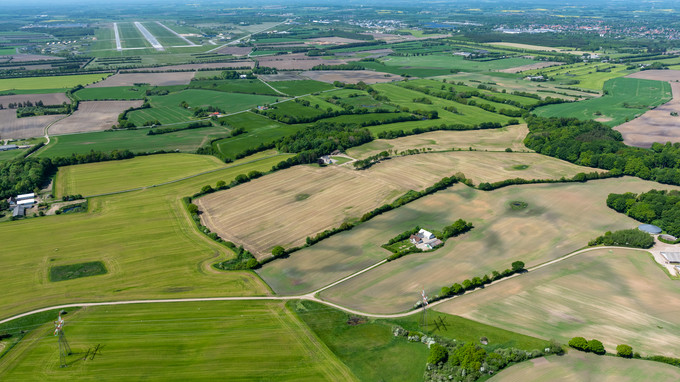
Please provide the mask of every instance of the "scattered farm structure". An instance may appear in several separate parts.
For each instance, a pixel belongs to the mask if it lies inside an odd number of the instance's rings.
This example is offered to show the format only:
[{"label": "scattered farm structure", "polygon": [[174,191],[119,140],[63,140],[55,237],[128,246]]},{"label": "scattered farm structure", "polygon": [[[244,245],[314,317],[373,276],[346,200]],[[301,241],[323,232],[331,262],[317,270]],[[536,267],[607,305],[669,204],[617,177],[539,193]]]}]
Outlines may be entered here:
[{"label": "scattered farm structure", "polygon": [[0,145],[0,151],[7,151],[16,149],[20,148],[16,145]]},{"label": "scattered farm structure", "polygon": [[424,229],[420,229],[418,233],[411,235],[409,239],[411,243],[415,245],[419,249],[423,251],[430,250],[444,243],[439,239],[432,233]]},{"label": "scattered farm structure", "polygon": [[659,227],[651,224],[642,224],[638,226],[638,230],[651,234],[660,234],[663,230]]},{"label": "scattered farm structure", "polygon": [[680,264],[680,252],[661,252],[661,254],[665,260],[667,264]]}]

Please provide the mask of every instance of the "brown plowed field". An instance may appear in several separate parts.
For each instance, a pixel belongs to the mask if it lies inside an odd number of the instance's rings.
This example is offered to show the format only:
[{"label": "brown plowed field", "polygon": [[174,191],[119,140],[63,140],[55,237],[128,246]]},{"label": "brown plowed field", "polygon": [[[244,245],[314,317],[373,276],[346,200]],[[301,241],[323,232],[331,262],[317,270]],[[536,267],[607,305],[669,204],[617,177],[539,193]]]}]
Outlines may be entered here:
[{"label": "brown plowed field", "polygon": [[[287,248],[304,244],[305,238],[327,229],[339,226],[343,221],[357,219],[367,212],[385,203],[390,202],[410,189],[421,190],[443,178],[461,171],[476,182],[492,182],[510,178],[521,177],[529,179],[570,177],[585,169],[566,162],[532,153],[449,152],[407,156],[392,159],[375,165],[368,170],[357,171],[341,167],[316,168],[308,166],[297,166],[250,182],[232,189],[211,194],[197,200],[204,224],[223,238],[244,246],[259,258],[266,257],[274,246],[281,245]],[[528,165],[527,169],[518,171],[511,168],[517,165]]]},{"label": "brown plowed field", "polygon": [[4,109],[0,111],[0,139],[21,139],[42,136],[44,135],[44,128],[50,123],[58,119],[63,117],[63,115],[53,115],[19,118],[16,117],[16,110],[12,109]]},{"label": "brown plowed field", "polygon": [[42,101],[44,105],[60,105],[65,102],[70,103],[70,101],[64,93],[47,93],[45,94],[30,94],[12,95],[8,95],[0,96],[0,102],[5,108],[11,103],[23,103],[27,101],[35,103],[38,101]]},{"label": "brown plowed field", "polygon": [[226,46],[216,51],[216,53],[237,56],[245,56],[252,52],[253,47],[246,47],[230,46]]},{"label": "brown plowed field", "polygon": [[314,80],[330,83],[337,81],[348,83],[357,83],[361,81],[368,84],[397,81],[402,79],[402,76],[387,73],[364,70],[322,70],[317,71],[308,71],[301,73],[301,75]]},{"label": "brown plowed field", "polygon": [[680,114],[680,81],[680,71],[676,70],[649,70],[632,74],[627,76],[633,78],[648,79],[664,81],[669,81],[672,90],[673,98],[672,100],[651,110],[646,112],[641,116],[614,128],[623,134],[624,141],[627,145],[648,148],[655,142],[665,143],[668,142],[680,142],[680,116],[672,116],[671,113],[676,113]]},{"label": "brown plowed field", "polygon": [[194,76],[196,72],[172,72],[168,73],[120,73],[109,77],[102,81],[87,86],[90,87],[104,87],[127,86],[132,86],[136,83],[147,83],[154,86],[160,86],[183,85],[189,84],[191,80]]},{"label": "brown plowed field", "polygon": [[118,115],[130,107],[139,107],[144,102],[141,100],[133,101],[84,101],[79,103],[79,107],[73,114],[51,126],[49,130],[49,135],[59,135],[84,132],[100,131],[108,129],[117,122]]}]

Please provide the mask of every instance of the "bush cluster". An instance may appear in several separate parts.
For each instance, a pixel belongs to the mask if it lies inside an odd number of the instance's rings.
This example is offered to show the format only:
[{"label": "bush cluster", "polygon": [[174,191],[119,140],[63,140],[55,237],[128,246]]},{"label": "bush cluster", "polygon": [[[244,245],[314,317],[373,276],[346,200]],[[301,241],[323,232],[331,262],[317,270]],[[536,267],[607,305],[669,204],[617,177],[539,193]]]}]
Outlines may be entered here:
[{"label": "bush cluster", "polygon": [[609,231],[602,236],[600,236],[592,240],[587,244],[590,246],[600,245],[611,246],[621,246],[646,249],[651,248],[654,244],[654,239],[650,234],[636,229],[627,229],[613,232]]},{"label": "bush cluster", "polygon": [[[521,261],[516,261],[511,264],[511,268],[505,270],[501,272],[493,271],[490,276],[486,274],[480,277],[479,276],[464,280],[461,284],[455,283],[450,287],[446,286],[441,289],[440,294],[431,299],[430,302],[435,301],[456,295],[461,295],[468,291],[484,286],[493,282],[510,276],[517,273],[525,272],[525,264]],[[417,302],[416,307],[421,306],[422,302]]]},{"label": "bush cluster", "polygon": [[629,193],[617,194],[613,193],[608,195],[607,202],[607,206],[617,211],[625,214],[641,222],[657,225],[673,236],[680,237],[680,192],[675,190],[665,191],[650,190],[652,191],[639,194]]}]

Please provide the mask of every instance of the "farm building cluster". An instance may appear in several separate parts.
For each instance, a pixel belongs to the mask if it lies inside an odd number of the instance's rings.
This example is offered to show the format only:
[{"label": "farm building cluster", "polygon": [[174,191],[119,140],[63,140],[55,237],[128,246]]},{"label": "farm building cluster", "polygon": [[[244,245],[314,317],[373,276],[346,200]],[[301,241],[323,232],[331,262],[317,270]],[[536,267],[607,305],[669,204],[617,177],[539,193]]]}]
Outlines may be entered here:
[{"label": "farm building cluster", "polygon": [[36,204],[35,195],[34,193],[29,193],[27,194],[21,194],[14,197],[9,197],[7,200],[9,207],[12,212],[12,217],[21,217],[25,216],[26,210],[31,208]]},{"label": "farm building cluster", "polygon": [[419,249],[423,251],[430,250],[439,246],[444,243],[439,239],[432,233],[424,229],[420,229],[418,233],[411,235],[409,239],[411,243],[415,245]]}]

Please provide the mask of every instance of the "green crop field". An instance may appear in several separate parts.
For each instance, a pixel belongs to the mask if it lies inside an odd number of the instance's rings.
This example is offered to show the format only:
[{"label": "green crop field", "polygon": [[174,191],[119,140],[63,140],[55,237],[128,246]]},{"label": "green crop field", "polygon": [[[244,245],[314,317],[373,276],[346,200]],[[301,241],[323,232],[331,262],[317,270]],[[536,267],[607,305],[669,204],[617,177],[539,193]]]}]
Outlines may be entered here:
[{"label": "green crop field", "polygon": [[[268,171],[273,165],[291,156],[282,155],[274,157],[254,160],[246,158],[221,170],[167,185],[131,192],[89,199],[89,212],[42,217],[12,222],[0,223],[0,240],[4,243],[0,258],[0,265],[4,271],[3,289],[6,293],[0,304],[3,317],[59,302],[102,301],[148,298],[176,298],[192,296],[260,295],[269,293],[269,288],[252,272],[215,272],[211,267],[212,263],[231,255],[227,248],[200,234],[182,205],[181,198],[199,191],[206,184],[214,185],[221,180],[229,182],[240,174],[255,170]],[[54,283],[47,282],[49,267],[90,261],[102,261],[108,270],[108,274]],[[147,167],[141,157],[137,174],[141,177],[152,176],[159,166],[155,163]],[[120,174],[107,163],[101,163],[102,168],[113,170],[112,174]],[[167,166],[173,166],[177,163],[168,157]],[[141,168],[148,168],[145,175]]]},{"label": "green crop field", "polygon": [[27,149],[14,149],[16,150],[0,151],[0,162],[3,161],[9,160],[17,157],[22,156],[26,153]]},{"label": "green crop field", "polygon": [[35,155],[39,157],[58,157],[69,156],[73,153],[85,153],[91,150],[109,152],[113,150],[127,149],[136,153],[152,152],[162,150],[176,150],[184,152],[194,152],[197,148],[213,139],[228,136],[228,130],[220,126],[186,130],[158,135],[147,135],[147,129],[100,132],[55,136],[51,137],[51,143]]},{"label": "green crop field", "polygon": [[[460,218],[473,223],[475,228],[463,236],[447,241],[444,247],[432,253],[410,255],[380,266],[321,293],[322,298],[356,309],[374,312],[392,312],[411,308],[420,290],[425,289],[428,295],[439,294],[441,287],[506,268],[514,261],[521,260],[530,266],[553,259],[583,247],[591,239],[607,231],[636,227],[637,222],[608,208],[605,203],[607,195],[612,192],[677,188],[631,178],[589,181],[584,184],[547,184],[514,186],[486,192],[459,185],[413,202],[404,207],[383,214],[347,232],[341,233],[292,254],[287,258],[268,263],[258,273],[277,293],[299,293],[314,289],[329,280],[336,280],[376,263],[391,254],[380,246],[396,235],[415,226],[442,227]],[[496,154],[487,153],[471,162],[469,169],[453,166],[452,170],[478,176],[482,171],[481,161]],[[519,211],[510,209],[509,202],[518,200],[528,203],[528,208]],[[527,170],[507,169],[509,177],[539,177],[525,175]],[[489,166],[488,171],[501,170],[503,165]],[[544,338],[551,338],[549,333],[534,333]],[[516,153],[519,158],[535,154]],[[417,287],[410,280],[420,280]]]},{"label": "green crop field", "polygon": [[677,367],[657,362],[633,359],[627,359],[616,357],[599,356],[594,354],[578,352],[574,350],[563,356],[553,356],[531,361],[522,362],[500,372],[487,381],[494,382],[537,381],[563,381],[570,382],[593,381],[624,381],[628,382],[641,381],[670,382],[680,380],[680,371]]},{"label": "green crop field", "polygon": [[523,72],[523,75],[543,75],[554,79],[557,84],[562,85],[570,85],[576,87],[601,91],[605,82],[611,79],[624,76],[633,72],[632,70],[626,70],[626,65],[591,63],[579,63],[575,64],[539,69]]},{"label": "green crop field", "polygon": [[60,76],[38,77],[20,78],[0,79],[0,91],[14,90],[55,89],[73,88],[78,85],[87,85],[101,80],[109,76],[109,72],[104,74],[94,74],[74,75]]},{"label": "green crop field", "polygon": [[[61,169],[55,181],[54,189],[57,197],[78,194],[87,196],[119,191],[148,186],[178,179],[195,174],[225,167],[224,163],[212,156],[203,156],[191,154],[160,154],[143,157],[138,157],[127,160],[85,164],[77,166],[68,166]],[[115,182],[109,181],[116,178]]]},{"label": "green crop field", "polygon": [[600,121],[610,126],[615,126],[637,117],[646,111],[668,101],[672,98],[669,82],[627,78],[616,78],[608,81],[604,84],[604,90],[609,92],[601,97],[578,102],[543,106],[534,111],[537,115],[545,117],[571,117],[588,120],[593,119]]},{"label": "green crop field", "polygon": [[405,67],[437,68],[446,69],[458,69],[464,71],[473,72],[497,70],[521,66],[535,63],[536,61],[524,58],[510,58],[487,61],[471,60],[464,59],[463,57],[449,54],[441,55],[432,54],[434,55],[416,56],[390,56],[381,60],[386,66]]},{"label": "green crop field", "polygon": [[183,100],[192,108],[211,105],[219,108],[223,110],[227,113],[231,113],[246,110],[261,105],[275,102],[277,98],[269,96],[232,93],[228,93],[217,91],[198,89],[190,89],[163,96],[156,96],[150,97],[151,109],[138,110],[129,113],[129,120],[140,125],[149,120],[158,120],[163,124],[180,122],[190,120],[193,116],[191,109],[185,109],[179,106]]},{"label": "green crop field", "polygon": [[[63,317],[66,321],[65,332],[73,353],[67,358],[68,368],[60,368],[56,337],[52,336],[53,324],[49,322],[35,329],[7,355],[0,360],[0,379],[30,381],[66,381],[91,379],[94,375],[100,381],[141,380],[188,381],[210,381],[216,378],[233,381],[257,380],[298,381],[347,381],[356,380],[353,375],[283,303],[248,301],[244,302],[207,302],[148,304],[85,308]],[[100,348],[94,359],[82,360],[88,350],[93,350],[98,344]]]},{"label": "green crop field", "polygon": [[292,134],[303,128],[304,124],[292,125],[286,125],[257,114],[250,112],[245,112],[223,118],[230,127],[234,128],[243,127],[247,132],[238,135],[213,142],[213,147],[220,153],[228,158],[234,158],[234,156],[247,150],[257,148],[262,144],[266,144],[278,139]]},{"label": "green crop field", "polygon": [[367,69],[372,70],[399,75],[406,75],[414,77],[430,77],[451,74],[452,70],[444,68],[421,68],[408,66],[406,67],[387,65],[380,62],[361,62],[361,65]]},{"label": "green crop field", "polygon": [[282,96],[258,79],[244,79],[216,80],[206,79],[204,80],[192,80],[188,87],[197,89],[216,90],[224,92],[267,95]]},{"label": "green crop field", "polygon": [[622,249],[600,249],[572,257],[552,266],[540,269],[477,292],[463,296],[438,306],[438,310],[452,314],[457,314],[506,329],[548,338],[554,338],[564,343],[575,336],[599,339],[604,345],[608,352],[615,352],[616,345],[624,343],[644,355],[657,355],[676,356],[680,350],[680,320],[674,307],[680,300],[680,286],[676,280],[671,280],[647,251]]},{"label": "green crop field", "polygon": [[344,362],[361,381],[421,381],[429,351],[425,344],[408,342],[404,337],[395,337],[392,333],[392,325],[385,322],[370,320],[365,320],[355,325],[350,325],[348,321],[349,317],[346,313],[333,309],[321,304],[307,301],[299,301],[286,304],[294,311],[340,360]]},{"label": "green crop field", "polygon": [[281,92],[292,96],[296,96],[318,92],[326,90],[333,89],[333,85],[318,81],[310,80],[295,80],[293,81],[280,81],[270,82],[269,84]]}]

